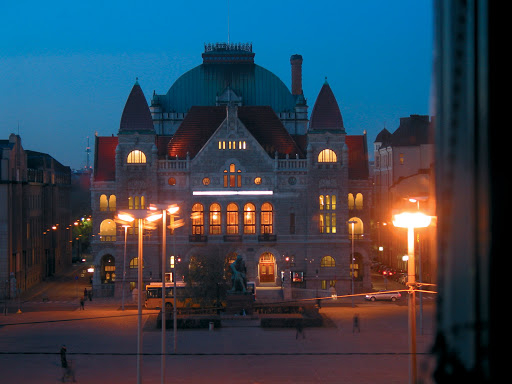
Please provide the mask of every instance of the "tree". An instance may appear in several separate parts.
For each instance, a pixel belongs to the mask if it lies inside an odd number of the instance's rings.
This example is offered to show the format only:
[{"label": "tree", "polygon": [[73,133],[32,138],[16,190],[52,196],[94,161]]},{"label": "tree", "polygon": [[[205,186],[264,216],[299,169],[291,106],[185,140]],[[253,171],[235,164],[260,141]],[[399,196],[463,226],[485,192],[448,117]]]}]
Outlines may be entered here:
[{"label": "tree", "polygon": [[225,298],[228,287],[228,280],[226,279],[225,266],[226,262],[225,258],[218,255],[210,254],[191,257],[190,262],[187,269],[186,263],[182,263],[180,274],[182,274],[186,283],[186,293],[194,302],[204,306],[213,306],[223,301]]}]

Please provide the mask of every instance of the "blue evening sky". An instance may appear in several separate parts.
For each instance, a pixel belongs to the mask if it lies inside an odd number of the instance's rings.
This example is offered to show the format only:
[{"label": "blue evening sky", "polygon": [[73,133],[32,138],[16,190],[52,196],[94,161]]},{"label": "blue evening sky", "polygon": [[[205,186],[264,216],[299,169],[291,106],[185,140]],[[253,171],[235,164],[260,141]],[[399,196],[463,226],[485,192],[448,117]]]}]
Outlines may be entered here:
[{"label": "blue evening sky", "polygon": [[252,42],[255,62],[279,76],[290,89],[291,85],[290,55],[303,55],[303,90],[311,110],[326,76],[337,99],[348,134],[362,134],[366,129],[370,148],[378,132],[385,127],[392,132],[398,127],[400,118],[415,114],[430,114],[430,97],[433,37],[432,0],[328,0],[190,1],[90,0],[84,2],[17,0],[2,2],[0,10],[0,139],[7,139],[10,133],[20,133],[23,148],[48,153],[62,163],[76,169],[86,165],[87,136],[93,149],[95,131],[102,136],[116,134],[126,99],[137,77],[149,103],[153,91],[163,95],[179,76],[201,63],[204,43],[226,42],[229,38],[231,42]]}]

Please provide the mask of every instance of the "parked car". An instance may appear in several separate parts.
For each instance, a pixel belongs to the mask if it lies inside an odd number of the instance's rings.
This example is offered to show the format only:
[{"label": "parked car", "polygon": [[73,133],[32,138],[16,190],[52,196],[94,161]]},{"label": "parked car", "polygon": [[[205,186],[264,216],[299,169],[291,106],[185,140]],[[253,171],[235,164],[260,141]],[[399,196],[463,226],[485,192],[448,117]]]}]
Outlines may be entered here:
[{"label": "parked car", "polygon": [[385,291],[380,291],[365,295],[365,299],[374,302],[372,301],[381,300],[390,300],[394,302],[395,301],[401,298],[401,293],[399,292]]}]

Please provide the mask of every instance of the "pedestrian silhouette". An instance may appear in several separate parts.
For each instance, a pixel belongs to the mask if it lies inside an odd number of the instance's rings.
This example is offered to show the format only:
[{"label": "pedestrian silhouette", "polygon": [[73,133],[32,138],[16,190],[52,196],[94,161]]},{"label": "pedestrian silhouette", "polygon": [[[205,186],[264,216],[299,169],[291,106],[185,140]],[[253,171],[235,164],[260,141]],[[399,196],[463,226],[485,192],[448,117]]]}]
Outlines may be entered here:
[{"label": "pedestrian silhouette", "polygon": [[303,328],[302,319],[300,319],[297,321],[296,330],[296,338],[297,340],[300,334],[304,340],[305,336]]},{"label": "pedestrian silhouette", "polygon": [[76,382],[75,375],[74,366],[74,362],[71,360],[70,360],[63,372],[62,382],[70,382],[68,381]]},{"label": "pedestrian silhouette", "polygon": [[80,298],[80,310],[84,310],[84,299],[82,298]]},{"label": "pedestrian silhouette", "polygon": [[89,289],[88,294],[89,301],[92,301],[92,296],[93,294],[91,289],[90,291]]},{"label": "pedestrian silhouette", "polygon": [[67,368],[68,364],[67,362],[67,358],[66,354],[67,350],[65,345],[62,345],[60,351],[61,360],[61,364],[62,368]]},{"label": "pedestrian silhouette", "polygon": [[357,332],[360,333],[359,316],[358,314],[355,314],[353,318],[353,333]]},{"label": "pedestrian silhouette", "polygon": [[88,296],[88,293],[87,288],[84,288],[84,300],[86,300]]}]

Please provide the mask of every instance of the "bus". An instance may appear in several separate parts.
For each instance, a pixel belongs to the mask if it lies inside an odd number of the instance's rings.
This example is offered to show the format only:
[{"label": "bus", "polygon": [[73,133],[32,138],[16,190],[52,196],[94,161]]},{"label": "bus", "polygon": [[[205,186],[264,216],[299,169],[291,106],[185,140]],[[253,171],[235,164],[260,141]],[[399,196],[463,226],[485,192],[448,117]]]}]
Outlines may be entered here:
[{"label": "bus", "polygon": [[[162,282],[154,282],[146,285],[145,302],[145,308],[152,309],[161,309],[162,303]],[[176,290],[177,294],[176,299],[177,308],[190,307],[191,306],[191,299],[186,297],[185,289],[186,285],[184,282],[176,282]],[[165,306],[167,310],[173,308],[174,302],[174,282],[165,282]]]}]

